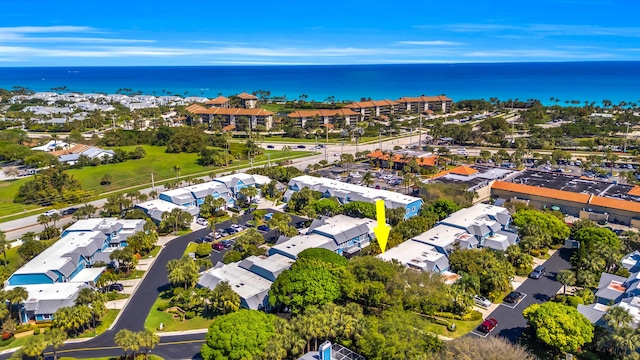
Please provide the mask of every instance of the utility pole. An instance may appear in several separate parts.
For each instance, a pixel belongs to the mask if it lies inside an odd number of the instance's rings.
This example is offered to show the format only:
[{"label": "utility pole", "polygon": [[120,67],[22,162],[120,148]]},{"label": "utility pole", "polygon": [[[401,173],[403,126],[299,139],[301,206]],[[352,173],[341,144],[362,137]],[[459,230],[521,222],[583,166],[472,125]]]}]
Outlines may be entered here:
[{"label": "utility pole", "polygon": [[421,147],[422,145],[422,116],[421,118],[422,113],[419,113],[419,142],[418,147]]},{"label": "utility pole", "polygon": [[154,175],[152,171],[151,175],[152,189],[154,192],[155,190]]},{"label": "utility pole", "polygon": [[326,160],[328,163],[327,151],[327,147],[329,146],[325,146],[324,151],[325,162]]},{"label": "utility pole", "polygon": [[413,129],[410,129],[410,141],[409,148],[413,147],[412,146],[412,133]]},{"label": "utility pole", "polygon": [[623,152],[626,153],[627,145],[629,130],[629,122],[627,122],[626,125],[627,126],[626,131],[625,139],[624,143]]},{"label": "utility pole", "polygon": [[381,135],[381,131],[379,131],[379,147],[381,152],[383,150],[382,147]]}]

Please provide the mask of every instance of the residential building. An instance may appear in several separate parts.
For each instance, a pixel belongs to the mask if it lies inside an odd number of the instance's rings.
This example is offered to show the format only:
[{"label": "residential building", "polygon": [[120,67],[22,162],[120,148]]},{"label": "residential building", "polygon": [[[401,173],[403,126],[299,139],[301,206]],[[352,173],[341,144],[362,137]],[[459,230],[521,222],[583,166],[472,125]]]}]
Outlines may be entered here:
[{"label": "residential building", "polygon": [[433,246],[414,240],[408,240],[378,255],[378,258],[388,261],[395,260],[408,267],[424,271],[445,272],[449,270],[449,261],[446,255],[436,250]]},{"label": "residential building", "polygon": [[108,158],[112,158],[116,153],[112,150],[104,150],[100,148],[88,145],[77,144],[72,147],[67,149],[51,151],[51,154],[58,157],[58,159],[61,163],[65,163],[69,165],[74,165],[78,160],[82,155],[90,160],[98,159],[101,161]]},{"label": "residential building", "polygon": [[509,246],[517,243],[519,240],[516,230],[511,225],[511,216],[507,209],[502,207],[484,204],[475,204],[477,205],[457,211],[441,221],[440,223],[464,230],[478,241],[478,246],[482,247],[486,247],[498,250],[505,250]]},{"label": "residential building", "polygon": [[134,208],[140,209],[156,223],[159,223],[163,220],[162,215],[166,212],[171,212],[175,208],[177,208],[184,211],[188,211],[188,208],[180,205],[175,204],[171,202],[160,199],[156,199],[141,203],[135,204]]},{"label": "residential building", "polygon": [[238,99],[240,99],[241,105],[244,108],[249,109],[253,109],[257,107],[258,103],[258,98],[254,95],[243,92],[244,93],[237,94]]},{"label": "residential building", "polygon": [[354,201],[359,201],[372,203],[381,198],[385,203],[385,207],[393,209],[398,208],[405,208],[405,219],[412,217],[417,215],[423,203],[422,199],[390,191],[370,188],[326,178],[315,177],[307,175],[303,175],[290,180],[288,184],[288,188],[283,197],[284,201],[288,201],[293,193],[301,190],[306,187],[314,191],[320,192],[325,197],[335,197],[342,204]]},{"label": "residential building", "polygon": [[343,215],[338,215],[333,217],[320,219],[315,219],[309,227],[306,234],[295,236],[281,243],[272,246],[269,250],[270,255],[280,254],[294,260],[298,258],[299,253],[310,248],[322,248],[333,251],[340,255],[351,256],[359,252],[370,244],[371,240],[375,238],[374,229],[377,223],[375,220],[364,218],[354,218]]},{"label": "residential building", "polygon": [[220,177],[213,179],[214,182],[220,183],[224,185],[229,190],[231,195],[237,198],[240,194],[240,190],[245,187],[249,187],[250,186],[258,188],[258,189],[267,184],[271,182],[270,178],[262,175],[241,173],[237,173]]},{"label": "residential building", "polygon": [[388,116],[396,114],[398,110],[399,103],[395,101],[386,99],[384,100],[372,100],[368,101],[354,102],[345,107],[348,108],[358,113],[362,116],[368,118],[372,117]]},{"label": "residential building", "polygon": [[223,96],[219,96],[206,102],[205,103],[206,107],[209,108],[230,108],[230,106],[229,99]]},{"label": "residential building", "polygon": [[259,125],[264,126],[266,130],[272,129],[273,121],[273,113],[267,110],[260,108],[232,108],[216,107],[206,108],[194,103],[186,108],[189,113],[201,116],[203,122],[217,125],[223,128],[228,127],[233,129],[244,130],[247,125],[250,129],[254,129]]},{"label": "residential building", "polygon": [[640,187],[626,184],[619,184],[563,174],[550,172],[525,170],[510,178],[506,181],[495,181],[491,187],[491,195],[496,198],[511,199],[525,202],[534,207],[556,209],[564,213],[577,217],[596,221],[601,220],[620,223],[634,227],[640,228]]},{"label": "residential building", "polygon": [[[28,322],[32,320],[39,321],[51,321],[55,312],[62,307],[71,307],[75,305],[75,301],[81,289],[91,287],[83,282],[73,282],[71,283],[41,284],[25,285],[19,285],[26,290],[28,294],[27,298],[22,303],[20,307],[19,313],[22,322]],[[3,290],[9,291],[19,286],[8,286]]]},{"label": "residential building", "polygon": [[403,97],[397,100],[398,106],[398,111],[402,113],[421,113],[430,110],[437,113],[449,113],[453,104],[453,100],[443,95],[437,96],[425,96],[423,95],[418,97]]},{"label": "residential building", "polygon": [[348,126],[354,124],[356,124],[360,115],[352,110],[347,108],[340,109],[325,109],[303,110],[297,110],[286,115],[288,118],[294,120],[296,125],[304,128],[308,121],[316,120],[319,126],[327,126],[332,127],[337,123],[344,121],[343,126]]},{"label": "residential building", "polygon": [[61,236],[62,237],[72,233],[98,231],[104,234],[109,242],[109,247],[122,247],[127,246],[127,240],[131,235],[144,230],[145,220],[135,219],[100,218],[99,218],[92,218],[88,219],[79,220],[64,230]]},{"label": "residential building", "polygon": [[220,262],[214,267],[201,273],[198,282],[198,286],[213,289],[221,282],[227,282],[230,286],[241,298],[241,307],[254,310],[267,310],[270,308],[268,298],[268,293],[272,284],[280,273],[289,268],[293,265],[294,260],[281,255],[276,255],[265,257],[252,256],[241,261],[225,265]]}]

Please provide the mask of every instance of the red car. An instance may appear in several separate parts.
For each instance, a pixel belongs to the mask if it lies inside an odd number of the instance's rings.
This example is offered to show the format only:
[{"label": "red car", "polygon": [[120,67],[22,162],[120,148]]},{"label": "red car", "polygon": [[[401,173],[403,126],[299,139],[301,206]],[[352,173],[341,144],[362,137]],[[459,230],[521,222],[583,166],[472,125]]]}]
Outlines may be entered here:
[{"label": "red car", "polygon": [[224,245],[221,243],[214,243],[212,246],[214,250],[220,251],[224,250]]},{"label": "red car", "polygon": [[487,333],[491,332],[498,324],[497,320],[493,318],[487,318],[478,328],[478,330],[482,332]]}]

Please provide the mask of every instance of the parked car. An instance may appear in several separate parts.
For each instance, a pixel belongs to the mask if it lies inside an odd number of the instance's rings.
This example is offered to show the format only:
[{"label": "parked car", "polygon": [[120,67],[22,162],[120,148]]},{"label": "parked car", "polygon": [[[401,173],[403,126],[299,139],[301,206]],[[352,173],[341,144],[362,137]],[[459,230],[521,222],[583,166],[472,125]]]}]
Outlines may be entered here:
[{"label": "parked car", "polygon": [[256,228],[260,231],[266,232],[270,230],[270,228],[266,225],[261,225]]},{"label": "parked car", "polygon": [[79,209],[76,207],[73,207],[66,209],[61,212],[62,215],[70,215],[76,212]]},{"label": "parked car", "polygon": [[375,188],[376,189],[380,189],[380,185],[376,185]]},{"label": "parked car", "polygon": [[124,285],[120,283],[116,283],[109,285],[108,288],[109,291],[123,291],[124,289]]},{"label": "parked car", "polygon": [[251,222],[247,222],[244,226],[248,228],[250,228],[255,227],[254,223]]},{"label": "parked car", "polygon": [[232,228],[236,230],[237,231],[241,231],[242,229],[242,227],[240,225],[236,224],[232,224],[231,227]]},{"label": "parked car", "polygon": [[538,279],[545,274],[545,267],[541,265],[538,265],[529,275],[529,277],[533,279]]},{"label": "parked car", "polygon": [[54,214],[58,214],[59,212],[57,210],[53,209],[51,210],[49,210],[44,213],[44,215],[48,216],[52,216]]},{"label": "parked car", "polygon": [[514,291],[510,293],[503,299],[504,302],[509,303],[517,303],[525,296],[523,293],[516,291]]},{"label": "parked car", "polygon": [[203,218],[198,218],[196,221],[197,224],[205,226],[207,225],[207,220]]},{"label": "parked car", "polygon": [[215,232],[214,235],[214,237],[216,240],[222,238],[222,234],[219,232]]},{"label": "parked car", "polygon": [[485,308],[486,308],[490,307],[492,303],[491,302],[490,300],[481,296],[476,296],[473,296],[474,303],[478,306]]},{"label": "parked car", "polygon": [[196,238],[195,243],[199,244],[204,242],[208,240],[207,239],[206,237],[201,237],[197,239]]},{"label": "parked car", "polygon": [[237,231],[237,230],[231,227],[227,228],[226,227],[225,232],[226,232],[231,235],[231,234],[235,234]]},{"label": "parked car", "polygon": [[487,333],[491,332],[498,324],[498,321],[494,318],[487,318],[487,319],[483,321],[481,325],[477,329],[482,332]]},{"label": "parked car", "polygon": [[224,240],[220,242],[223,246],[225,248],[230,248],[232,246],[233,242],[230,240]]},{"label": "parked car", "polygon": [[219,251],[225,250],[223,249],[225,248],[223,244],[219,242],[220,243],[214,243],[212,246],[213,249]]}]

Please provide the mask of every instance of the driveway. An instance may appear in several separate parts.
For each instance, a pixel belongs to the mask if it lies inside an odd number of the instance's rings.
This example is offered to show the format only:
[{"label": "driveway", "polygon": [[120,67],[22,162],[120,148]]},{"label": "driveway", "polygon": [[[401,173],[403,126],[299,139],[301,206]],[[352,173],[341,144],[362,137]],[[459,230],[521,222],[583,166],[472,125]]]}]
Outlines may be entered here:
[{"label": "driveway", "polygon": [[504,337],[515,343],[527,326],[527,322],[522,315],[522,311],[534,303],[542,303],[548,301],[559,292],[562,285],[555,280],[557,273],[561,270],[572,268],[569,262],[573,250],[568,248],[561,248],[544,263],[546,270],[546,275],[538,279],[533,279],[527,278],[516,290],[523,293],[527,296],[517,305],[502,303],[488,316],[498,320],[498,326],[492,331],[491,335]]}]

